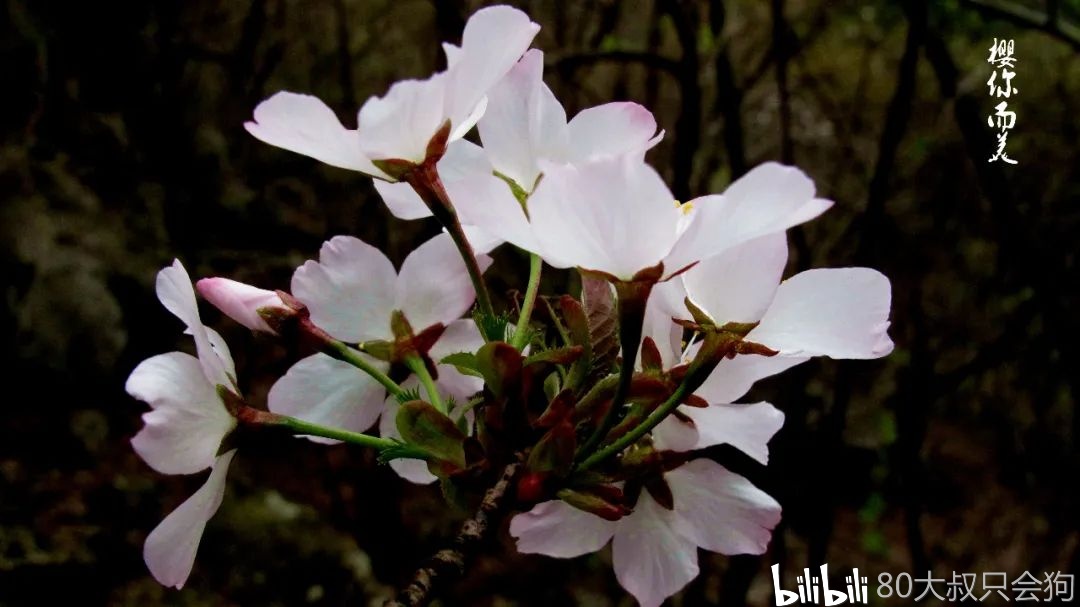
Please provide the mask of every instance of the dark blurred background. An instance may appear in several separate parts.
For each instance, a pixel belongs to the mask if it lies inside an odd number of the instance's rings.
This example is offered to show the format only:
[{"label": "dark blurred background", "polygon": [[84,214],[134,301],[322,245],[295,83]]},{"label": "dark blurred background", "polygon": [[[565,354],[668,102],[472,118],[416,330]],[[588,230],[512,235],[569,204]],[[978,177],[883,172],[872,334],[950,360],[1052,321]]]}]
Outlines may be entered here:
[{"label": "dark blurred background", "polygon": [[[803,167],[836,208],[792,235],[791,272],[814,266],[870,265],[892,278],[894,354],[881,362],[816,361],[761,384],[750,397],[770,399],[788,415],[767,470],[723,448],[716,456],[778,497],[786,512],[767,556],[730,558],[702,552],[702,574],[672,604],[772,605],[768,564],[782,562],[787,572],[821,562],[871,573],[1054,572],[1080,573],[1079,418],[1080,362],[1077,279],[1080,10],[1076,1],[998,3],[774,0],[536,2],[517,3],[544,27],[535,44],[547,53],[547,81],[571,113],[599,102],[630,99],[651,107],[668,136],[650,156],[680,199],[715,192],[759,162],[776,159]],[[444,509],[436,488],[408,486],[360,449],[292,441],[248,449],[234,462],[225,504],[210,524],[187,589],[160,589],[140,561],[143,537],[203,480],[154,474],[129,448],[145,407],[125,395],[122,382],[140,359],[187,345],[177,322],[154,300],[154,272],[178,256],[195,276],[224,275],[272,288],[286,288],[292,270],[333,234],[359,234],[398,261],[436,226],[391,218],[367,178],[258,143],[241,128],[257,102],[281,88],[317,94],[350,125],[361,102],[399,78],[423,76],[442,67],[438,41],[458,39],[465,17],[482,3],[420,0],[238,0],[78,2],[6,0],[0,8],[0,231],[3,396],[0,426],[0,605],[376,605],[454,532],[464,514]],[[503,532],[443,599],[446,605],[632,605],[613,579],[608,554],[567,561],[517,555]],[[987,56],[993,38],[1015,38],[1018,61],[1010,106],[1019,116],[1006,148],[1018,166],[986,162],[994,150]],[[290,353],[205,309],[203,317],[227,334],[246,390],[257,402],[290,363]],[[520,260],[505,252],[493,272],[496,293],[523,285]],[[548,289],[566,282],[549,275]]]}]

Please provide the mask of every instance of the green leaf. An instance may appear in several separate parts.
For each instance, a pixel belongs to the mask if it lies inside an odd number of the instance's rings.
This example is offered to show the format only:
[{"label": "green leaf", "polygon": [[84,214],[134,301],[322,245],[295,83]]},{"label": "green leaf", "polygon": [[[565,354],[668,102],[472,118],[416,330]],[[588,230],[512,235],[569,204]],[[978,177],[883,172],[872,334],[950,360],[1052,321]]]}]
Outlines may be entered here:
[{"label": "green leaf", "polygon": [[483,374],[479,371],[477,358],[475,354],[468,352],[457,352],[444,357],[440,361],[441,364],[449,364],[454,366],[460,372],[464,374],[483,378]]},{"label": "green leaf", "polygon": [[396,417],[397,429],[405,441],[426,451],[438,459],[451,464],[459,469],[464,468],[466,464],[464,448],[465,434],[455,425],[453,421],[425,401],[413,400],[402,405]]}]

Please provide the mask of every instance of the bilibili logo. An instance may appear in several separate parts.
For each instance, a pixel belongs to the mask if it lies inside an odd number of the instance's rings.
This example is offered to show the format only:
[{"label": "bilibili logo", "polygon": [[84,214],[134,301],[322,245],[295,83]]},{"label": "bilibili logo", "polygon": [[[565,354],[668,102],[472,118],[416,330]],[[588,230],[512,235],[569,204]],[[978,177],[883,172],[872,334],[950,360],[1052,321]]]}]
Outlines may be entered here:
[{"label": "bilibili logo", "polygon": [[866,577],[860,577],[858,568],[854,568],[850,576],[845,577],[846,590],[829,588],[828,564],[820,565],[820,575],[812,576],[809,568],[803,568],[803,575],[796,578],[797,591],[781,589],[779,564],[771,565],[771,571],[777,607],[795,604],[822,604],[829,607],[846,603],[856,604],[868,604],[868,581]]}]

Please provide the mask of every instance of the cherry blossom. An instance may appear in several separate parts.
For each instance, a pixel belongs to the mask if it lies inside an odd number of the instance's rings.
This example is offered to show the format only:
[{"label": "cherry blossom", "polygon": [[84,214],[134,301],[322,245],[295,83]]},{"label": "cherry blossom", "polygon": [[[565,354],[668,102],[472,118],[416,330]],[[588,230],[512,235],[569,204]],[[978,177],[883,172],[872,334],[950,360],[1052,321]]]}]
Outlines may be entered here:
[{"label": "cherry blossom", "polygon": [[[728,434],[737,430],[731,408],[753,407],[749,405],[729,405],[745,395],[755,382],[778,373],[817,356],[845,359],[871,359],[886,356],[894,347],[887,333],[891,296],[890,282],[883,274],[868,268],[812,269],[780,281],[788,256],[786,237],[782,232],[756,238],[700,263],[673,281],[658,286],[650,300],[647,324],[667,361],[693,358],[694,346],[680,353],[670,331],[682,332],[669,320],[673,317],[690,320],[691,315],[682,302],[686,296],[719,326],[729,322],[758,323],[744,338],[779,352],[774,356],[743,354],[721,362],[695,393],[712,404],[708,409],[680,408],[694,423],[691,427],[675,418],[665,420],[655,431],[666,435],[673,448],[691,449],[717,444],[717,432]],[[773,414],[761,407],[758,414],[767,418]]]},{"label": "cherry blossom", "polygon": [[617,521],[609,521],[558,500],[542,502],[528,512],[514,516],[509,531],[517,540],[517,551],[570,559],[599,550],[611,541],[615,574],[620,584],[637,599],[641,607],[657,607],[698,575],[697,548],[728,554],[762,554],[767,548],[772,530],[780,520],[781,505],[746,479],[707,459],[696,459],[662,475],[673,496],[673,508],[669,510],[655,500],[647,490],[642,490],[632,513]]},{"label": "cherry blossom", "polygon": [[[508,182],[525,194],[532,193],[542,172],[541,163],[575,164],[614,155],[632,153],[642,154],[660,140],[655,120],[650,111],[635,103],[616,102],[585,109],[568,121],[565,110],[542,80],[543,52],[532,48],[523,57],[489,93],[487,111],[477,124],[483,148],[465,140],[454,141],[438,164],[439,174],[465,224],[506,220],[512,222],[509,227],[520,226],[522,218],[520,206]],[[376,182],[375,186],[392,212],[401,219],[414,219],[429,216],[431,212],[414,191],[406,184]]]},{"label": "cherry blossom", "polygon": [[[570,165],[558,165],[541,161],[545,175],[528,200],[527,210],[498,205],[511,211],[463,216],[470,222],[518,246],[541,255],[548,264],[560,268],[575,267],[605,273],[626,281],[639,271],[663,263],[668,276],[750,239],[782,231],[817,216],[832,204],[814,197],[813,183],[798,169],[770,163],[760,166],[732,184],[724,194],[702,197],[680,207],[659,175],[635,153]],[[478,188],[470,198],[482,201],[488,195]],[[455,198],[470,199],[464,191]]]},{"label": "cherry blossom", "polygon": [[[318,261],[308,261],[295,272],[292,281],[292,295],[308,308],[312,322],[333,337],[349,343],[395,339],[390,324],[394,311],[401,311],[417,333],[439,323],[446,327],[435,348],[475,343],[479,334],[473,321],[460,319],[473,303],[475,295],[464,264],[448,235],[441,233],[420,246],[406,258],[399,273],[378,249],[354,237],[338,236],[323,244]],[[384,388],[370,376],[348,363],[321,353],[300,360],[273,386],[269,394],[269,410],[331,427],[362,431],[373,425],[383,409]],[[359,354],[373,367],[385,373],[389,364],[365,354]],[[477,259],[483,269],[491,264],[490,258],[482,255]],[[472,343],[463,337],[470,334],[476,336]]]},{"label": "cherry blossom", "polygon": [[[445,44],[448,68],[424,80],[404,80],[393,84],[385,95],[368,99],[358,111],[358,129],[352,130],[342,125],[333,111],[316,97],[283,91],[260,103],[255,109],[254,120],[244,125],[250,133],[266,143],[308,156],[337,167],[359,171],[380,179],[395,180],[376,165],[381,160],[398,160],[418,164],[427,159],[432,138],[448,123],[450,127],[449,141],[458,140],[470,130],[484,113],[487,103],[486,94],[519,59],[540,28],[523,13],[509,6],[493,6],[473,13],[465,27],[461,47]],[[441,155],[442,148],[433,152]]]},{"label": "cherry blossom", "polygon": [[166,474],[190,474],[211,468],[210,476],[201,488],[160,523],[146,539],[143,556],[152,574],[162,585],[182,587],[190,573],[206,522],[217,510],[224,490],[226,473],[235,450],[219,455],[223,439],[237,425],[218,392],[219,388],[237,394],[232,357],[220,335],[202,324],[189,274],[178,260],[173,265],[160,271],[157,278],[157,295],[162,304],[186,325],[186,332],[194,337],[198,358],[178,351],[152,357],[136,367],[125,384],[128,393],[153,407],[143,418],[145,425],[131,441],[135,450],[153,469]]}]

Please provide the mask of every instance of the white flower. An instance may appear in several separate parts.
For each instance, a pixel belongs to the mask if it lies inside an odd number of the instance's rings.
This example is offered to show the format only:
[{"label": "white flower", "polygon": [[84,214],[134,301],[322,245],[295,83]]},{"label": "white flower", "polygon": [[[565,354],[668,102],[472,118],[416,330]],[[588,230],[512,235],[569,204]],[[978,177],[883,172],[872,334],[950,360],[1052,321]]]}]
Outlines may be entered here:
[{"label": "white flower", "polygon": [[780,505],[744,478],[707,459],[696,459],[664,474],[664,480],[671,489],[674,509],[668,510],[643,489],[631,514],[617,521],[609,521],[557,500],[540,503],[529,512],[515,516],[510,523],[510,534],[516,538],[518,551],[564,558],[575,557],[599,550],[611,540],[614,570],[619,583],[636,598],[642,607],[657,607],[698,575],[697,547],[725,554],[762,554],[766,549],[773,529],[780,519]]},{"label": "white flower", "polygon": [[217,333],[202,324],[190,278],[181,263],[175,260],[173,265],[160,271],[157,278],[157,293],[161,303],[186,324],[186,332],[194,337],[198,358],[179,352],[158,355],[142,362],[130,375],[125,388],[132,396],[149,404],[153,409],[143,416],[145,426],[132,440],[133,448],[153,469],[166,474],[192,474],[211,467],[211,473],[204,486],[168,516],[148,535],[144,549],[144,558],[152,574],[162,585],[182,587],[190,573],[206,522],[217,510],[224,490],[226,471],[236,450],[218,456],[223,439],[237,424],[217,393],[220,387],[237,394],[233,362],[225,343]]},{"label": "white flower", "polygon": [[[783,232],[752,239],[700,263],[677,278],[654,289],[647,312],[646,333],[654,337],[666,361],[693,358],[694,346],[681,353],[671,330],[679,331],[670,318],[691,319],[682,299],[687,297],[719,326],[729,322],[760,323],[746,335],[745,340],[761,344],[779,352],[776,356],[744,354],[722,361],[695,393],[712,404],[707,410],[683,406],[679,410],[694,420],[693,428],[672,417],[659,424],[655,432],[665,436],[674,449],[702,448],[716,443],[716,433],[732,427],[731,407],[744,408],[752,405],[729,405],[747,393],[754,383],[817,356],[845,359],[869,359],[887,356],[894,347],[888,335],[891,287],[887,277],[869,268],[812,269],[780,282],[787,259],[787,241]],[[761,416],[771,415],[762,408]]]},{"label": "white flower", "polygon": [[[295,272],[292,281],[292,295],[308,308],[312,322],[336,339],[349,343],[394,339],[390,324],[394,311],[401,311],[417,333],[432,325],[441,324],[447,327],[434,349],[461,339],[462,334],[471,334],[480,339],[478,330],[472,320],[460,319],[473,303],[475,293],[462,260],[448,235],[440,234],[424,243],[406,258],[399,273],[379,250],[356,238],[339,235],[323,244],[318,261],[308,261]],[[372,426],[383,409],[384,388],[369,375],[347,363],[320,353],[300,360],[273,386],[269,394],[269,409],[273,412],[297,417],[317,424],[361,432]],[[385,372],[389,364],[362,354],[373,367]],[[481,268],[487,269],[491,259],[482,255],[477,257]]]},{"label": "white flower", "polygon": [[360,171],[381,179],[392,180],[372,162],[397,159],[419,164],[426,159],[430,141],[448,121],[451,127],[449,141],[461,139],[484,113],[487,92],[509,70],[528,47],[539,28],[522,11],[506,6],[495,6],[480,10],[471,16],[464,29],[461,48],[444,44],[449,68],[424,80],[406,80],[394,83],[384,97],[371,97],[360,107],[357,130],[346,129],[329,107],[316,97],[281,91],[255,107],[254,121],[245,124],[250,133],[264,142],[315,158],[333,166]]},{"label": "white flower", "polygon": [[[798,169],[767,162],[731,185],[724,194],[702,197],[680,207],[658,174],[635,153],[570,165],[558,165],[541,162],[545,174],[528,200],[528,217],[520,206],[487,204],[485,214],[462,213],[463,220],[539,255],[550,265],[561,268],[572,267],[604,272],[625,281],[637,272],[663,262],[667,276],[753,238],[782,231],[819,215],[832,203],[814,197],[813,183]],[[454,200],[487,200],[492,195],[481,188],[457,193],[448,185]]]},{"label": "white flower", "polygon": [[143,415],[144,426],[132,441],[134,449],[153,469],[166,474],[190,474],[211,467],[222,440],[235,426],[235,420],[226,409],[217,392],[217,385],[235,392],[233,361],[220,335],[202,324],[190,278],[180,261],[174,261],[173,265],[160,271],[157,278],[157,293],[161,303],[186,324],[186,331],[194,337],[198,358],[182,352],[174,352],[155,356],[140,363],[127,379],[126,389],[132,396],[149,404],[153,410]]},{"label": "white flower", "polygon": [[[526,193],[532,192],[542,172],[541,163],[575,164],[610,156],[631,153],[642,154],[659,140],[655,119],[649,111],[635,103],[624,102],[610,103],[583,110],[568,122],[564,109],[542,80],[543,52],[534,49],[527,52],[521,59],[489,93],[487,110],[478,125],[483,148],[464,140],[453,142],[437,165],[440,177],[464,223],[510,221],[511,227],[521,225],[523,218],[519,204],[504,178],[511,180]],[[425,217],[432,214],[409,185],[377,182],[375,186],[392,212],[402,220]]]}]

